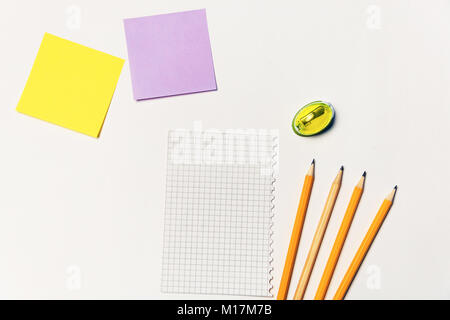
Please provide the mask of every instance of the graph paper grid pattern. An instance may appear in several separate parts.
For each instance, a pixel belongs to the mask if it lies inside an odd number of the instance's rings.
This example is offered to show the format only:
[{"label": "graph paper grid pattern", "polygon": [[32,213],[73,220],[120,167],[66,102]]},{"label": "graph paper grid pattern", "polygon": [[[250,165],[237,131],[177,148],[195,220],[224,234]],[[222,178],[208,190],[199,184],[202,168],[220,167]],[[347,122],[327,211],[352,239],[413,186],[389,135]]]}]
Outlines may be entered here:
[{"label": "graph paper grid pattern", "polygon": [[241,133],[222,131],[209,132],[203,131],[177,131],[169,131],[166,188],[165,219],[162,278],[161,292],[172,293],[218,294],[261,296],[272,296],[271,292],[272,269],[271,244],[274,191],[274,166],[278,158],[278,137],[275,133],[261,132]]}]

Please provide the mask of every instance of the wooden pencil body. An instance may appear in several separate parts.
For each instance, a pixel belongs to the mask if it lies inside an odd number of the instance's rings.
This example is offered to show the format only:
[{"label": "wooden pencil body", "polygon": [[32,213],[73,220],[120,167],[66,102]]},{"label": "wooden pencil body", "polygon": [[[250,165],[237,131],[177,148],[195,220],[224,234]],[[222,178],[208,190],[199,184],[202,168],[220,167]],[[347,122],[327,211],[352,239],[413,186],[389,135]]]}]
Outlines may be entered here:
[{"label": "wooden pencil body", "polygon": [[299,300],[303,299],[318,253],[333,209],[335,204],[336,199],[340,189],[342,177],[342,168],[333,183],[330,191],[324,208],[317,227],[315,234],[298,283],[297,288],[294,295],[294,300]]},{"label": "wooden pencil body", "polygon": [[298,250],[299,242],[309,201],[313,183],[314,179],[314,175],[306,175],[302,190],[298,208],[292,233],[289,245],[288,251],[284,268],[277,297],[277,300],[285,300],[287,297],[293,269],[294,267],[296,255]]},{"label": "wooden pencil body", "polygon": [[346,238],[355,213],[359,203],[363,190],[363,185],[365,177],[365,172],[363,176],[356,187],[355,187],[350,200],[341,225],[337,235],[324,271],[316,293],[315,300],[323,300],[326,294],[336,266]]},{"label": "wooden pencil body", "polygon": [[365,236],[352,261],[342,281],[341,282],[333,299],[336,300],[342,300],[345,296],[352,282],[370,247],[390,208],[392,204],[392,199],[385,199],[382,204],[369,229]]}]

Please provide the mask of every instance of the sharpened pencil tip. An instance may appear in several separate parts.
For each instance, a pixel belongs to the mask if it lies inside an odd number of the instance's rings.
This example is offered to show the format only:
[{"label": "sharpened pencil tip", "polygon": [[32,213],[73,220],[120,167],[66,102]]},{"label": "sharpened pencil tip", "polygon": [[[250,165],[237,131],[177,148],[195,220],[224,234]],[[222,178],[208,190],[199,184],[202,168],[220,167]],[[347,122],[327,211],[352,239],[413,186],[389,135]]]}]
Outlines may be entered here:
[{"label": "sharpened pencil tip", "polygon": [[342,172],[344,170],[344,166],[341,166],[340,169]]},{"label": "sharpened pencil tip", "polygon": [[388,200],[392,202],[393,201],[397,191],[397,185],[395,185],[395,187],[393,189],[386,198]]},{"label": "sharpened pencil tip", "polygon": [[314,157],[311,163],[312,165],[315,164],[315,160]]},{"label": "sharpened pencil tip", "polygon": [[366,171],[364,171],[362,175],[364,177],[366,177]]}]

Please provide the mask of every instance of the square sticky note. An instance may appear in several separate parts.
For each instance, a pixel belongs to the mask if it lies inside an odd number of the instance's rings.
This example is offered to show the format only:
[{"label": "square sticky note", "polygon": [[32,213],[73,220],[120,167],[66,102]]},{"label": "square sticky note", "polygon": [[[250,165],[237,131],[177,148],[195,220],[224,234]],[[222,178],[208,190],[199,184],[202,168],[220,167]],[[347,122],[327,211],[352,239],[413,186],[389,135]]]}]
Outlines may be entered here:
[{"label": "square sticky note", "polygon": [[203,9],[191,11],[157,15],[145,17],[125,19],[124,24],[134,97],[137,100],[208,91],[217,89],[206,16],[206,11]]},{"label": "square sticky note", "polygon": [[98,137],[102,128],[123,64],[124,60],[50,34],[45,33],[35,61],[21,97],[17,106],[17,111],[94,137]]}]

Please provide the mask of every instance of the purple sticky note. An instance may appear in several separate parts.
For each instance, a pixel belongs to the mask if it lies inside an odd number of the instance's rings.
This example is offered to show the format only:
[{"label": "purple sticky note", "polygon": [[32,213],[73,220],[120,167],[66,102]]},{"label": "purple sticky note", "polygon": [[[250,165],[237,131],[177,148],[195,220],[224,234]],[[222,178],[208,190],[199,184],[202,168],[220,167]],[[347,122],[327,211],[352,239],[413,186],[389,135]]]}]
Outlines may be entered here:
[{"label": "purple sticky note", "polygon": [[205,9],[191,11],[166,14],[145,17],[125,19],[124,24],[134,98],[138,100],[199,92],[217,90]]}]

